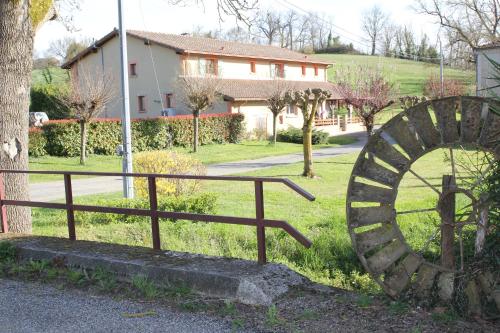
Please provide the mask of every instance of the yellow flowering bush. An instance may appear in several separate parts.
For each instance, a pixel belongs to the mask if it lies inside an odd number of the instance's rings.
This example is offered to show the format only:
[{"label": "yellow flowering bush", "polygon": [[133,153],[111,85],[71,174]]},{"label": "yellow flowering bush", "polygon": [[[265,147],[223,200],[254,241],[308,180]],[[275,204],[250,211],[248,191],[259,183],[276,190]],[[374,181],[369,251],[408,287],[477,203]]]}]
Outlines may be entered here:
[{"label": "yellow flowering bush", "polygon": [[[206,175],[206,169],[200,161],[185,154],[165,150],[163,151],[152,151],[136,153],[133,161],[134,172],[141,173],[176,174],[177,175]],[[163,195],[179,197],[177,196],[190,195],[199,190],[201,184],[200,180],[171,179],[165,178],[157,178],[157,191],[159,198]],[[139,177],[135,177],[134,184],[138,197],[148,197],[148,187],[147,178]]]}]

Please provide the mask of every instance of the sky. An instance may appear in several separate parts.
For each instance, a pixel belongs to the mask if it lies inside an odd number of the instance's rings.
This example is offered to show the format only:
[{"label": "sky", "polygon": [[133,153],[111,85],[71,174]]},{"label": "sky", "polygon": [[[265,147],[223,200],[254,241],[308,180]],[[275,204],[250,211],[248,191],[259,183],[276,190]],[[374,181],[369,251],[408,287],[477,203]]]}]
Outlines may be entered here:
[{"label": "sky", "polygon": [[[417,34],[427,33],[433,42],[437,32],[437,26],[433,23],[432,18],[416,14],[411,7],[415,0],[259,0],[258,5],[263,8],[271,8],[278,11],[287,11],[291,9],[317,12],[332,18],[334,35],[340,35],[342,41],[348,43],[352,42],[355,46],[363,51],[368,51],[369,44],[363,39],[364,35],[360,24],[362,12],[376,4],[389,14],[392,21],[396,23],[411,26]],[[197,1],[204,5],[196,5],[196,0],[186,0],[191,3],[185,6],[171,5],[168,0],[122,0],[125,8],[125,20],[127,29],[144,30],[169,33],[177,33],[190,32],[197,26],[202,27],[204,31],[234,26],[235,21],[234,17],[225,17],[223,23],[219,22],[219,18],[216,8],[216,0]],[[118,26],[117,0],[81,0],[81,11],[74,13],[74,25],[79,31],[69,32],[59,21],[48,22],[39,30],[35,39],[35,51],[37,56],[44,56],[52,40],[56,40],[68,36],[73,36],[78,38],[87,37],[93,39],[99,39]]]}]

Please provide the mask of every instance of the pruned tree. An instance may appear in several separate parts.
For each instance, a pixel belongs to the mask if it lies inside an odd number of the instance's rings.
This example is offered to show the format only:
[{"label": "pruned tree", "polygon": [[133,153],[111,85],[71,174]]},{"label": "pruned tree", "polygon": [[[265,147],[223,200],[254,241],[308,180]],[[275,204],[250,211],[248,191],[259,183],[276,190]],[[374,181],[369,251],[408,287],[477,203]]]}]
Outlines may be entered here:
[{"label": "pruned tree", "polygon": [[380,34],[386,24],[387,20],[387,16],[378,5],[375,5],[363,13],[362,22],[362,29],[366,34],[368,36],[371,43],[371,55],[375,55],[376,49],[376,45],[380,37]]},{"label": "pruned tree", "polygon": [[381,70],[372,68],[365,66],[360,66],[355,68],[344,68],[337,71],[336,76],[336,89],[339,94],[346,103],[352,105],[356,114],[360,117],[366,129],[367,135],[370,136],[373,132],[375,120],[375,115],[387,107],[394,103],[394,85],[386,79]]},{"label": "pruned tree", "polygon": [[85,166],[87,154],[86,150],[88,134],[88,127],[91,122],[102,113],[108,103],[110,103],[115,99],[117,88],[111,75],[106,73],[94,72],[79,68],[78,75],[72,76],[70,83],[70,88],[69,93],[60,99],[63,104],[70,109],[72,116],[77,119],[80,126],[80,164]]},{"label": "pruned tree", "polygon": [[302,131],[303,129],[303,143],[304,165],[303,176],[311,178],[314,177],[312,153],[312,133],[314,120],[318,110],[321,106],[331,95],[329,91],[318,89],[307,89],[302,91],[288,91],[286,94],[286,98],[289,104],[297,107],[301,109],[304,121]]},{"label": "pruned tree", "polygon": [[286,81],[275,79],[272,83],[272,89],[269,96],[266,101],[269,109],[273,115],[273,134],[272,141],[274,145],[276,145],[277,137],[277,120],[278,116],[282,113],[288,104],[288,100],[286,94],[290,89]]},{"label": "pruned tree", "polygon": [[197,152],[199,137],[199,120],[200,114],[204,112],[214,105],[219,100],[220,80],[214,76],[201,77],[191,76],[180,76],[176,83],[176,90],[181,102],[192,112],[193,118],[193,152]]}]

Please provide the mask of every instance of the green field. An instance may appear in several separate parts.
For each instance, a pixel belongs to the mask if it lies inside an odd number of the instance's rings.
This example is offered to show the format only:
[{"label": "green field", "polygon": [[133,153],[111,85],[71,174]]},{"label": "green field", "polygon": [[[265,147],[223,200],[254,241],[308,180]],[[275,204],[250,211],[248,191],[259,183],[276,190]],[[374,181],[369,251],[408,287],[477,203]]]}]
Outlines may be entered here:
[{"label": "green field", "polygon": [[[315,168],[319,177],[315,179],[308,179],[298,176],[302,170],[301,163],[253,172],[245,175],[287,177],[315,195],[317,200],[311,203],[280,184],[265,184],[265,206],[267,218],[286,220],[313,241],[312,249],[306,249],[282,231],[267,230],[268,257],[270,261],[283,263],[316,281],[343,288],[367,291],[376,291],[372,280],[364,273],[352,248],[346,226],[345,201],[348,181],[357,153],[316,161]],[[195,223],[186,221],[161,221],[162,248],[166,249],[232,257],[255,259],[257,255],[255,228],[218,224]],[[81,239],[151,247],[150,224],[148,219],[134,223],[109,223],[81,221],[78,216],[77,235]],[[217,214],[248,217],[255,216],[253,183],[206,182],[202,190],[217,194]],[[396,208],[402,210],[433,207],[438,196],[416,178],[406,174],[401,183]],[[411,244],[420,248],[436,229],[433,217],[422,215],[403,215],[401,222],[403,232]],[[61,211],[34,209],[34,234],[66,237],[65,213]],[[445,169],[437,167],[446,161],[443,151],[438,150],[413,164],[412,169],[439,187],[441,181],[440,176]],[[78,203],[94,203],[104,196],[75,198]],[[107,198],[118,198],[121,194],[112,194]]]},{"label": "green field", "polygon": [[[431,75],[439,75],[439,65],[400,59],[375,56],[361,55],[335,54],[317,54],[318,58],[332,62],[334,66],[328,70],[328,79],[335,83],[334,76],[335,68],[339,66],[352,66],[367,65],[371,67],[380,67],[383,71],[387,73],[389,79],[395,83],[398,88],[400,95],[422,95],[424,83]],[[445,78],[456,79],[460,80],[469,85],[473,92],[475,81],[474,71],[467,71],[446,67],[444,73]]]},{"label": "green field", "polygon": [[[57,84],[63,84],[67,83],[69,78],[68,71],[57,67],[49,67],[48,70],[52,78],[52,83]],[[45,84],[49,80],[47,71],[40,69],[34,69],[32,72],[32,81],[33,85],[40,84]],[[44,76],[44,72],[47,77],[47,80]]]},{"label": "green field", "polygon": [[[187,154],[199,160],[206,165],[227,162],[252,159],[296,153],[302,152],[303,148],[301,144],[278,142],[276,146],[272,145],[267,141],[245,141],[238,144],[216,144],[200,146],[197,153],[190,153],[191,148],[184,147],[177,147],[173,150]],[[116,156],[92,155],[87,160],[87,164],[83,166],[79,164],[79,157],[63,157],[45,156],[36,158],[30,157],[30,170],[38,170],[79,171],[119,172],[121,169],[121,158]],[[333,147],[352,143],[357,140],[351,136],[337,136],[329,138],[329,144],[312,146],[315,150],[325,147]],[[54,180],[60,180],[61,176],[39,175],[31,175],[30,182],[38,182]]]}]

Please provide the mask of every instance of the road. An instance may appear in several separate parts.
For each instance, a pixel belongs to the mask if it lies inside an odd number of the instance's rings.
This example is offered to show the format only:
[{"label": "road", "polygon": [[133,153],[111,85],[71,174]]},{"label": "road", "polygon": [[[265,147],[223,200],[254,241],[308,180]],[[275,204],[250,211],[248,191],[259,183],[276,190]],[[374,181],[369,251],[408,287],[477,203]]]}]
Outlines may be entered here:
[{"label": "road", "polygon": [[[283,155],[276,156],[210,165],[207,168],[207,174],[215,176],[236,174],[254,171],[279,166],[291,164],[303,161],[303,157],[302,153],[297,153],[293,154]],[[74,196],[77,196],[117,192],[122,190],[122,177],[93,177],[91,178],[77,179],[72,181]],[[31,200],[36,201],[51,201],[64,199],[64,185],[62,181],[50,181],[52,182],[36,183],[30,184],[30,190]],[[335,147],[317,149],[313,151],[313,158],[316,160],[360,151],[367,140],[363,138],[357,142],[352,144]]]},{"label": "road", "polygon": [[0,306],[2,310],[0,331],[8,333],[55,332],[124,332],[201,332],[231,332],[231,323],[219,318],[197,313],[182,312],[161,306],[125,300],[116,300],[106,296],[93,296],[78,290],[65,289],[60,290],[48,285],[28,282],[0,279]]}]

